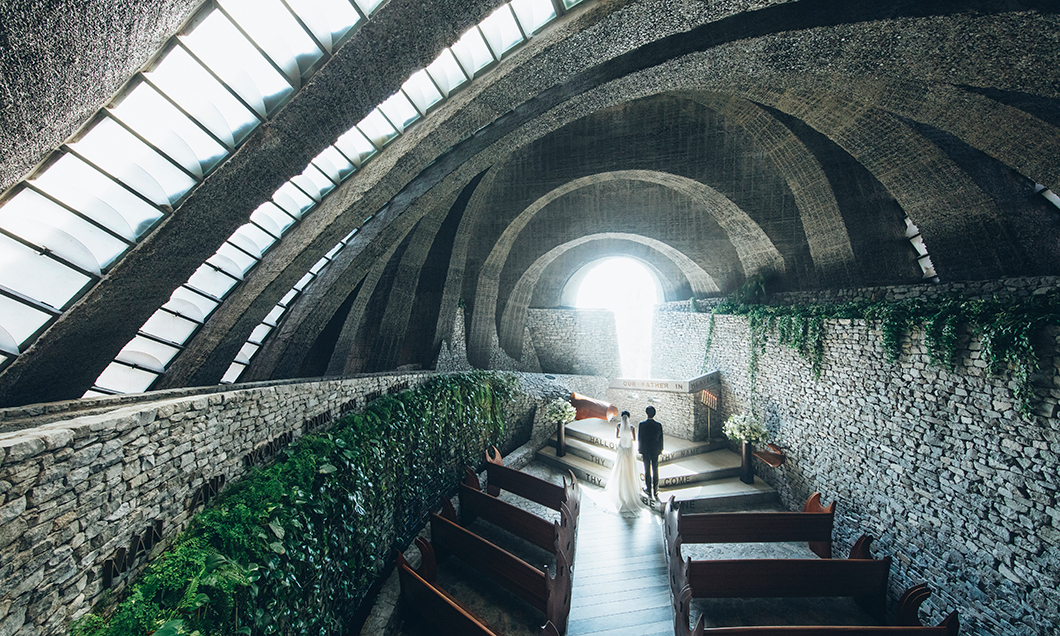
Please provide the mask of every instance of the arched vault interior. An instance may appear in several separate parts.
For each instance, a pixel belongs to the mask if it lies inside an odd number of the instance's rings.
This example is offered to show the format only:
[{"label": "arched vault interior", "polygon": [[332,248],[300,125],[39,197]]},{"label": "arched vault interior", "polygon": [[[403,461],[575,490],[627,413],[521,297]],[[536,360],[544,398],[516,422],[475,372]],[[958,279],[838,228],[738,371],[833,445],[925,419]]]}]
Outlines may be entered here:
[{"label": "arched vault interior", "polygon": [[[517,364],[524,353],[526,308],[560,306],[563,283],[593,259],[625,251],[645,261],[663,280],[668,300],[730,293],[754,273],[772,274],[779,290],[806,290],[1060,274],[1060,218],[1051,193],[1060,185],[1060,91],[1056,61],[1060,17],[1051,3],[841,2],[674,3],[664,0],[588,0],[571,8],[544,0],[558,15],[519,47],[487,63],[414,123],[399,121],[374,158],[358,155],[342,177],[324,185],[277,242],[242,268],[245,243],[217,256],[239,228],[267,231],[263,205],[298,205],[298,192],[281,193],[289,179],[310,191],[307,164],[341,163],[328,149],[401,87],[473,26],[506,6],[495,0],[391,0],[369,7],[366,17],[312,60],[284,69],[290,88],[262,101],[257,119],[238,131],[224,156],[186,170],[190,185],[177,197],[155,205],[159,216],[104,265],[67,251],[60,264],[88,280],[77,293],[49,304],[49,289],[20,291],[19,272],[8,257],[0,287],[0,406],[79,398],[94,388],[116,358],[131,372],[149,373],[151,389],[431,366],[462,310],[470,363],[489,367],[501,350]],[[52,166],[81,156],[102,109],[156,71],[157,61],[185,43],[162,45],[178,31],[190,43],[202,9],[194,2],[129,1],[104,9],[72,3],[19,3],[5,11],[0,187],[9,188],[0,208],[0,228],[9,255],[26,248],[55,264],[54,237],[18,216],[18,206],[30,196],[53,196],[45,177]],[[206,296],[177,303],[181,285],[226,273],[240,279],[191,325],[186,341],[173,345],[142,333],[161,307],[189,307]],[[47,314],[37,329],[19,331],[21,311]],[[85,243],[72,224],[62,231]],[[188,320],[193,308],[167,315]]]}]

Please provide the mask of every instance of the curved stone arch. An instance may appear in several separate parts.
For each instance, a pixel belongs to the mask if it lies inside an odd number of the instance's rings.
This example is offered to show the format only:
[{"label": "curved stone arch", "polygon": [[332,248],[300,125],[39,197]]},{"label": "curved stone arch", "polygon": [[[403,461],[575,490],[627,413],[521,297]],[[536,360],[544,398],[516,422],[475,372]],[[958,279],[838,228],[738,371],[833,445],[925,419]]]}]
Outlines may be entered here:
[{"label": "curved stone arch", "polygon": [[720,292],[712,277],[697,264],[677,249],[657,239],[629,233],[608,232],[583,236],[554,247],[539,257],[522,274],[507,299],[498,330],[499,344],[513,358],[518,359],[522,357],[523,332],[526,324],[526,314],[534,289],[542,272],[554,261],[569,250],[588,243],[607,240],[622,240],[634,242],[652,248],[663,257],[670,259],[688,279],[694,294],[703,295]]},{"label": "curved stone arch", "polygon": [[849,236],[832,187],[819,161],[800,139],[786,126],[757,104],[731,95],[691,92],[682,95],[723,115],[734,124],[740,126],[768,156],[777,172],[783,176],[796,201],[810,252],[819,281],[828,281],[829,286],[847,286],[855,281],[856,262]]},{"label": "curved stone arch", "polygon": [[496,307],[500,275],[509,253],[520,233],[532,219],[550,203],[575,190],[608,181],[634,180],[652,183],[673,189],[701,203],[705,212],[713,218],[725,232],[736,251],[746,277],[758,272],[784,272],[785,264],[782,256],[762,229],[741,209],[717,191],[697,181],[676,175],[646,170],[629,170],[596,174],[573,180],[540,197],[510,222],[492,249],[481,269],[474,296],[475,302],[468,346],[469,361],[478,367],[488,364],[491,337],[496,331]]}]

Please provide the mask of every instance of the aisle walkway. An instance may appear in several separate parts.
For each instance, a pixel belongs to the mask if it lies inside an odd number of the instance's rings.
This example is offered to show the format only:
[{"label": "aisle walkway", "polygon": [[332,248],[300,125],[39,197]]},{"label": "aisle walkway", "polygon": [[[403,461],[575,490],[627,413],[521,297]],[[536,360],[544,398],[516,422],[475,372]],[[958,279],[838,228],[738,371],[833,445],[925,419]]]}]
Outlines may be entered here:
[{"label": "aisle walkway", "polygon": [[646,511],[636,518],[626,518],[604,510],[592,499],[602,497],[600,490],[585,488],[583,492],[583,500],[579,524],[573,583],[572,605],[568,626],[568,636],[592,635],[597,636],[651,636],[657,634],[673,634],[673,627],[660,516]]}]

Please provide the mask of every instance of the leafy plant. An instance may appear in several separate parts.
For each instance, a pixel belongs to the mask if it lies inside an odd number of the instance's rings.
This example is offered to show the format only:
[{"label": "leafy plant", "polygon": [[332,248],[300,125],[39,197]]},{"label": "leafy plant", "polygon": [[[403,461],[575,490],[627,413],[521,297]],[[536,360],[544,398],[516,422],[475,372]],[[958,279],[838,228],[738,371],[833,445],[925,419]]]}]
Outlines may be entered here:
[{"label": "leafy plant", "polygon": [[479,465],[488,446],[499,439],[514,387],[511,377],[484,372],[439,377],[427,385],[373,402],[363,413],[345,416],[325,434],[304,436],[285,450],[274,465],[255,471],[227,489],[214,506],[196,515],[167,551],[150,563],[111,613],[90,613],[71,628],[77,636],[268,634],[328,634],[347,631],[346,622],[366,596],[394,547],[407,545],[423,525],[427,511],[456,486],[465,465]]}]

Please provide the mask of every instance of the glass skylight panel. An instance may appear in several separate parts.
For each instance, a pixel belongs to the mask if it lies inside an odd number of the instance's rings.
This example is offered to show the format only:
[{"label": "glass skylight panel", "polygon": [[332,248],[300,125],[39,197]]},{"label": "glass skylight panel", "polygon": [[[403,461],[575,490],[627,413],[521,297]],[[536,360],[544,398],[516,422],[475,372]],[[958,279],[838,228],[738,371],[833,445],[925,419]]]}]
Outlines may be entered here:
[{"label": "glass skylight panel", "polygon": [[459,41],[452,46],[451,50],[466,72],[473,76],[481,69],[492,63],[494,59],[488,48],[484,39],[478,28],[473,27],[462,36]]},{"label": "glass skylight panel", "polygon": [[271,331],[273,329],[269,325],[259,324],[252,332],[251,336],[247,340],[257,344],[261,344]]},{"label": "glass skylight panel", "polygon": [[222,0],[221,4],[244,30],[286,74],[294,85],[300,85],[302,76],[324,55],[302,27],[282,3],[277,0]]},{"label": "glass skylight panel", "polygon": [[231,276],[216,269],[207,264],[203,264],[192,274],[186,285],[221,300],[239,281]]},{"label": "glass skylight panel", "polygon": [[309,271],[315,275],[319,274],[320,270],[327,266],[330,261],[327,257],[323,257],[314,264]]},{"label": "glass skylight panel", "polygon": [[1056,207],[1060,208],[1060,197],[1050,189],[1045,189],[1041,194]]},{"label": "glass skylight panel", "polygon": [[259,123],[258,118],[182,48],[175,46],[151,72],[143,74],[171,99],[231,148],[243,140]]},{"label": "glass skylight panel", "polygon": [[437,59],[428,66],[426,70],[434,80],[444,97],[448,97],[456,88],[465,83],[468,79],[458,63],[452,51],[448,48],[443,50]]},{"label": "glass skylight panel", "polygon": [[96,386],[120,393],[140,393],[146,391],[158,376],[150,372],[133,368],[113,361],[96,380]]},{"label": "glass skylight panel", "polygon": [[176,289],[167,303],[163,307],[172,311],[202,322],[214,311],[219,304],[216,300],[210,299],[186,287],[182,286]]},{"label": "glass skylight panel", "polygon": [[324,255],[327,260],[333,260],[335,255],[339,252],[345,247],[344,243],[340,242],[332,248],[329,252]]},{"label": "glass skylight panel", "polygon": [[245,364],[249,364],[250,360],[260,347],[259,345],[253,343],[247,342],[241,348],[237,355],[235,361]]},{"label": "glass skylight panel", "polygon": [[309,164],[302,174],[291,179],[292,182],[319,203],[325,195],[335,187],[335,184],[329,179],[317,168],[313,164]]},{"label": "glass skylight panel", "polygon": [[370,16],[372,12],[379,5],[384,1],[382,0],[355,0],[357,5],[366,16]]},{"label": "glass skylight panel", "polygon": [[299,290],[291,289],[281,300],[279,305],[284,307],[288,306],[295,298],[299,294]]},{"label": "glass skylight panel", "polygon": [[[279,188],[273,196],[273,199],[276,204],[295,217],[300,219],[303,214],[309,210],[315,205],[315,201],[312,199],[290,182],[286,182]],[[295,207],[293,208],[289,207],[292,202]]]},{"label": "glass skylight panel", "polygon": [[110,118],[103,118],[77,142],[69,144],[71,148],[99,167],[122,181],[158,205],[173,205],[195,185],[195,181],[170,161],[142,142]]},{"label": "glass skylight panel", "polygon": [[361,132],[378,148],[382,148],[395,138],[399,134],[378,109],[374,109],[368,116],[357,125]]},{"label": "glass skylight panel", "polygon": [[524,40],[523,36],[515,19],[511,9],[508,5],[503,5],[480,23],[480,28],[491,49],[498,57]]},{"label": "glass skylight panel", "polygon": [[419,113],[409,99],[403,93],[399,91],[383,102],[379,107],[389,120],[399,131],[403,133],[407,126],[416,120],[420,117]]},{"label": "glass skylight panel", "polygon": [[221,11],[213,11],[186,36],[181,36],[186,45],[249,105],[265,118],[294,91],[291,85],[236,28]]},{"label": "glass skylight panel", "polygon": [[4,235],[0,233],[0,285],[57,309],[62,309],[70,299],[80,292],[92,279]]},{"label": "glass skylight panel", "polygon": [[225,157],[227,150],[211,137],[147,83],[141,82],[110,110],[116,117],[200,179]]},{"label": "glass skylight panel", "polygon": [[183,344],[200,325],[196,322],[160,309],[153,314],[143,326],[140,331],[176,344]]},{"label": "glass skylight panel", "polygon": [[359,168],[369,158],[377,152],[375,148],[358,128],[355,127],[343,135],[336,141],[335,146]]},{"label": "glass skylight panel", "polygon": [[249,223],[242,226],[239,230],[243,235],[252,240],[263,254],[275,243],[276,239],[254,224]]},{"label": "glass skylight panel", "polygon": [[328,48],[329,52],[333,51],[334,42],[338,41],[354,26],[361,20],[360,16],[348,0],[287,0],[287,4],[295,11],[320,42]]},{"label": "glass skylight panel", "polygon": [[442,100],[443,97],[425,69],[421,69],[415,73],[403,84],[402,89],[420,112],[427,113],[432,106]]},{"label": "glass skylight panel", "polygon": [[[137,239],[162,217],[162,212],[73,155],[66,153],[31,183],[66,204],[100,223],[116,233],[132,240]],[[125,222],[117,223],[113,221],[112,211],[121,215]]]},{"label": "glass skylight panel", "polygon": [[[249,255],[243,250],[237,248],[233,243],[234,235],[218,249],[217,254],[226,257],[238,266],[241,274],[244,274],[257,264],[258,260]],[[251,243],[251,251],[256,250],[256,246]]]},{"label": "glass skylight panel", "polygon": [[314,275],[310,273],[306,273],[294,286],[293,288],[298,291],[301,291],[315,278]]},{"label": "glass skylight panel", "polygon": [[[79,266],[98,275],[101,269],[109,265],[127,249],[127,244],[30,189],[24,189],[8,201],[0,211],[0,226],[41,246],[49,249]],[[50,231],[46,227],[59,232]]]},{"label": "glass skylight panel", "polygon": [[550,0],[513,0],[510,4],[526,34],[530,36],[556,17],[555,8]]},{"label": "glass skylight panel", "polygon": [[164,371],[166,365],[180,352],[178,348],[138,335],[123,348],[116,359],[125,362],[131,362],[147,366],[126,353],[131,352],[138,352],[146,354],[158,362],[159,367],[155,370]]},{"label": "glass skylight panel", "polygon": [[285,311],[285,307],[277,304],[262,321],[265,324],[271,327],[275,327],[278,321],[282,316]]},{"label": "glass skylight panel", "polygon": [[329,146],[319,155],[313,159],[313,164],[333,181],[341,183],[347,177],[355,171],[355,167],[333,146]]},{"label": "glass skylight panel", "polygon": [[[28,339],[42,328],[53,317],[46,313],[0,294],[0,324],[20,347]],[[6,250],[0,250],[0,263],[3,260]],[[4,237],[0,237],[1,242]]]},{"label": "glass skylight panel", "polygon": [[132,350],[126,348],[119,352],[116,361],[150,371],[161,375],[165,370],[164,366],[154,357],[144,352]]},{"label": "glass skylight panel", "polygon": [[[3,354],[17,355],[19,352],[18,344],[7,330],[0,326],[0,350]],[[6,362],[6,355],[0,360],[0,364]]]},{"label": "glass skylight panel", "polygon": [[262,219],[268,219],[267,224],[263,221],[260,225],[270,231],[275,230],[280,236],[295,223],[295,219],[271,202],[266,202],[254,211],[251,216],[251,220],[257,222]]},{"label": "glass skylight panel", "polygon": [[239,377],[247,366],[234,362],[233,362],[222,378],[221,383],[224,384],[231,384],[237,382]]},{"label": "glass skylight panel", "polygon": [[563,4],[566,9],[569,9],[583,2],[585,0],[563,0]]}]

